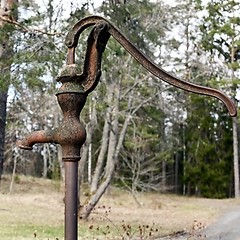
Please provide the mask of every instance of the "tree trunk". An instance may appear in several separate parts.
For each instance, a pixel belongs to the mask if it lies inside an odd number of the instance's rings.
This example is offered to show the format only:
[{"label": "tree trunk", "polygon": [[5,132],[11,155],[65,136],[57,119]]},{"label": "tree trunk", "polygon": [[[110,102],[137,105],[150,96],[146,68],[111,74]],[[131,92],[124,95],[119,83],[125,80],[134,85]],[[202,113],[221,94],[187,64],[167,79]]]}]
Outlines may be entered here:
[{"label": "tree trunk", "polygon": [[[6,109],[8,93],[9,83],[8,78],[10,71],[10,66],[8,62],[9,59],[11,58],[12,52],[9,46],[8,35],[5,31],[7,30],[1,32],[0,56],[0,71],[1,77],[0,81],[2,86],[0,92],[0,181],[3,170],[4,154],[5,136],[6,114]],[[0,16],[4,16],[6,18],[14,19],[17,17],[11,16],[11,12],[13,9],[13,4],[17,4],[18,0],[1,0]],[[4,21],[0,19],[0,27],[2,31],[6,23]]]},{"label": "tree trunk", "polygon": [[92,110],[90,115],[89,116],[90,121],[86,126],[87,139],[86,139],[85,143],[82,148],[81,159],[79,163],[78,174],[79,178],[78,179],[78,198],[80,204],[80,189],[83,179],[84,170],[87,160],[88,158],[89,160],[89,149],[91,145],[92,141],[93,133],[97,125],[97,117],[96,113],[95,102],[92,106]]},{"label": "tree trunk", "polygon": [[[233,117],[232,121],[233,133],[233,153],[234,171],[234,184],[235,198],[239,198],[239,165],[238,146],[238,136],[237,121],[237,117]],[[234,80],[235,78],[235,70],[233,67],[235,55],[236,53],[234,39],[235,41],[235,36],[232,36],[232,40],[231,57],[231,61],[232,65],[231,70],[231,80]],[[236,92],[236,88],[234,85],[233,89],[234,95]],[[235,99],[234,97],[233,102],[237,103],[236,102]]]},{"label": "tree trunk", "polygon": [[0,179],[3,171],[4,153],[5,134],[5,132],[6,116],[6,112],[7,96],[7,91],[2,91],[4,92],[0,92]]},{"label": "tree trunk", "polygon": [[179,169],[179,155],[178,151],[176,151],[175,166],[175,174],[174,178],[175,176],[174,184],[175,194],[179,193],[178,192],[178,183],[179,175],[178,177],[179,173],[178,175]]},{"label": "tree trunk", "polygon": [[162,163],[162,188],[163,192],[165,192],[167,188],[166,185],[166,160],[163,160]]},{"label": "tree trunk", "polygon": [[17,163],[17,156],[15,156],[14,159],[14,163],[12,175],[10,186],[9,190],[9,194],[12,194],[13,190],[13,186],[15,178],[16,169]]},{"label": "tree trunk", "polygon": [[92,194],[97,191],[97,190],[99,183],[100,176],[102,172],[103,165],[108,148],[109,140],[109,134],[111,127],[111,116],[112,112],[111,108],[111,104],[113,101],[113,96],[114,90],[113,85],[110,85],[108,89],[108,103],[109,107],[107,107],[105,120],[103,130],[101,147],[100,152],[98,156],[97,162],[92,180],[92,182],[90,192]]},{"label": "tree trunk", "polygon": [[80,218],[85,219],[87,219],[90,214],[92,210],[95,206],[108,187],[112,179],[114,173],[115,161],[114,156],[114,152],[117,140],[114,131],[114,127],[110,133],[108,148],[107,162],[105,171],[106,171],[102,182],[95,192],[92,192],[92,193],[89,200],[88,201],[80,210]]},{"label": "tree trunk", "polygon": [[233,132],[233,142],[234,160],[234,182],[235,198],[239,198],[239,165],[238,148],[238,142],[237,125],[237,119],[235,116],[232,120]]},{"label": "tree trunk", "polygon": [[[114,107],[112,110],[112,115],[111,113],[112,120],[110,123],[108,120],[108,124],[110,124],[110,128],[106,128],[105,130],[109,131],[110,129],[109,139],[107,147],[108,147],[107,157],[107,161],[105,169],[105,174],[101,183],[97,189],[91,193],[90,197],[84,206],[80,209],[80,218],[87,219],[93,209],[101,197],[109,186],[113,176],[114,172],[116,159],[115,158],[115,149],[117,144],[118,134],[118,128],[119,102],[120,98],[119,94],[119,84],[118,82],[115,86],[111,84],[109,88],[110,94],[114,93],[114,98],[115,102]],[[100,183],[99,182],[99,177],[96,181],[93,179],[92,183],[96,186],[96,182]],[[103,139],[104,146],[102,143],[102,147],[106,146],[106,140]],[[104,136],[108,135],[108,133],[103,133]],[[91,188],[92,192],[93,188]]]},{"label": "tree trunk", "polygon": [[46,150],[47,147],[45,143],[43,146],[43,178],[47,178],[47,167],[48,169],[47,162],[48,157],[47,154],[47,148]]},{"label": "tree trunk", "polygon": [[96,104],[92,102],[90,98],[89,110],[90,128],[89,135],[90,133],[89,139],[88,137],[88,142],[87,146],[88,150],[88,183],[90,187],[92,180],[92,136],[93,132],[95,129],[97,121],[95,105]]},{"label": "tree trunk", "polygon": [[[60,175],[62,180],[65,181],[65,173],[64,162],[62,160],[62,148],[58,143],[57,148],[57,157],[60,169]],[[56,111],[54,111],[54,128],[58,128],[60,124],[59,123],[59,117],[60,119],[58,112]]]},{"label": "tree trunk", "polygon": [[[79,194],[80,192],[80,185],[82,184],[82,180],[84,172],[84,169],[88,158],[88,161],[91,161],[90,158],[89,154],[91,154],[91,151],[90,151],[92,143],[93,132],[94,132],[97,125],[97,118],[96,114],[95,103],[91,106],[92,108],[92,110],[90,115],[89,116],[90,121],[86,126],[87,139],[86,139],[85,143],[82,148],[81,159],[79,163],[79,169],[78,173],[79,177],[78,181],[79,183]],[[91,182],[93,181],[89,178],[92,176],[89,175],[90,167],[88,163],[88,183],[90,180]],[[80,198],[80,193],[79,196]],[[80,202],[80,199],[79,200]]]},{"label": "tree trunk", "polygon": [[102,172],[103,165],[105,157],[108,147],[109,140],[110,122],[110,109],[108,108],[105,120],[102,137],[101,149],[99,154],[98,156],[97,163],[92,180],[91,188],[90,192],[93,193],[97,190],[99,182],[101,172]]}]

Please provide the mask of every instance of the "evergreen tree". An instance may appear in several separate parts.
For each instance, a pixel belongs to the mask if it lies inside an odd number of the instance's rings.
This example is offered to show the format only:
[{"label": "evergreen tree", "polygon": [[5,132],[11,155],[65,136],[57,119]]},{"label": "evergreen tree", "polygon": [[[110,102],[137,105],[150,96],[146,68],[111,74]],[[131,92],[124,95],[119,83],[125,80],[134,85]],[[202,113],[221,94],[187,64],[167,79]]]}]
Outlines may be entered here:
[{"label": "evergreen tree", "polygon": [[232,197],[231,189],[233,172],[233,167],[231,163],[232,153],[232,147],[231,128],[231,120],[223,105],[216,100],[212,99],[207,99],[194,95],[189,98],[191,103],[194,107],[193,114],[189,114],[186,121],[185,136],[186,156],[185,169],[185,173],[183,177],[184,182],[188,187],[188,194],[194,194],[211,198],[221,198]]},{"label": "evergreen tree", "polygon": [[[206,14],[203,19],[203,23],[200,28],[202,33],[202,46],[210,55],[209,57],[213,76],[216,72],[218,76],[218,81],[223,84],[222,88],[232,96],[233,101],[237,104],[236,93],[239,81],[237,76],[240,70],[238,61],[239,57],[240,42],[239,33],[240,17],[239,19],[240,4],[238,1],[232,0],[227,1],[223,0],[218,1],[212,0],[206,5]],[[237,128],[238,122],[237,116],[232,119],[233,147],[234,155],[233,153],[234,173],[235,197],[239,198],[239,171],[238,136],[238,132]]]}]

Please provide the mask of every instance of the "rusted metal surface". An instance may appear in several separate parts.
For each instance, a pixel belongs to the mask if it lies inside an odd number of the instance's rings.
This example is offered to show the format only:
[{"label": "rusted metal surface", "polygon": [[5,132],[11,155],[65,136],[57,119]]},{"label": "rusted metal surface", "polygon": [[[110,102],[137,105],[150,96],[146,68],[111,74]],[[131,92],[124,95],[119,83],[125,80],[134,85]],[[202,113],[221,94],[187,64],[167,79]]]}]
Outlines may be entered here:
[{"label": "rusted metal surface", "polygon": [[[30,151],[35,143],[54,143],[62,145],[63,160],[65,163],[65,240],[77,240],[77,234],[78,218],[77,214],[78,206],[78,162],[80,159],[80,150],[86,138],[86,134],[85,129],[79,120],[80,113],[85,104],[87,95],[97,86],[101,75],[101,58],[110,36],[113,36],[140,64],[155,76],[172,85],[187,91],[210,96],[220,99],[227,107],[231,116],[236,116],[236,108],[230,99],[224,94],[214,89],[199,86],[179,79],[166,72],[153,63],[140,51],[115,27],[107,20],[101,17],[95,16],[91,16],[81,20],[69,31],[65,42],[68,48],[68,55],[67,66],[64,67],[60,75],[56,80],[62,83],[61,87],[56,94],[58,101],[63,113],[63,120],[61,126],[56,129],[45,131],[37,131],[30,134],[23,140],[18,142],[19,147]],[[85,57],[85,61],[82,73],[80,67],[75,62],[75,52],[80,34],[87,28],[94,25],[87,40],[87,49]]]},{"label": "rusted metal surface", "polygon": [[210,88],[201,86],[188,82],[182,80],[173,76],[165,71],[155,64],[146,56],[138,49],[132,44],[130,40],[129,40],[115,27],[106,19],[102,17],[98,16],[90,16],[85,18],[84,18],[77,23],[69,32],[66,39],[66,44],[68,47],[70,49],[77,46],[78,40],[79,35],[88,27],[95,24],[100,23],[106,22],[108,25],[108,33],[116,39],[135,59],[146,69],[154,75],[164,81],[178,88],[191,92],[203,95],[211,96],[216,98],[220,100],[225,104],[228,109],[230,116],[236,116],[237,112],[234,104],[230,98],[221,92],[217,90]]},{"label": "rusted metal surface", "polygon": [[[83,84],[85,93],[87,94],[94,90],[98,83],[101,75],[101,58],[110,35],[108,31],[109,27],[108,23],[100,20],[95,26],[92,30],[88,38],[87,43],[87,48],[84,65],[83,71],[80,75],[83,77],[81,83]],[[68,66],[75,64],[75,49],[77,45],[78,39],[76,36],[73,36],[76,42],[75,44],[68,48]],[[77,31],[77,36],[79,37],[81,31]],[[85,26],[83,29],[87,28]],[[65,41],[69,44],[67,40]]]},{"label": "rusted metal surface", "polygon": [[65,161],[65,166],[65,223],[64,228],[65,240],[77,240],[78,232],[78,162]]},{"label": "rusted metal surface", "polygon": [[86,138],[86,134],[85,129],[82,125],[79,120],[79,115],[85,103],[86,99],[86,95],[83,93],[61,93],[57,95],[58,101],[63,112],[63,121],[60,127],[56,129],[52,130],[37,131],[32,133],[26,137],[23,141],[18,142],[19,147],[23,149],[31,150],[33,145],[36,143],[54,143],[62,145],[63,159],[67,161],[69,159],[78,161],[80,158],[80,149]]}]

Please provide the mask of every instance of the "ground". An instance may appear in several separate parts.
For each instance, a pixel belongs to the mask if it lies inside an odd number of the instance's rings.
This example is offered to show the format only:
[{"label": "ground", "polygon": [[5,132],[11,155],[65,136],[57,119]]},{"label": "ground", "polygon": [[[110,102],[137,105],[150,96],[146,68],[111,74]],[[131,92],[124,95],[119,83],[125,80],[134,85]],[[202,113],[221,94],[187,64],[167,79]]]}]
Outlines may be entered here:
[{"label": "ground", "polygon": [[[79,239],[154,239],[169,235],[174,236],[178,234],[187,233],[186,237],[197,236],[198,231],[213,224],[221,215],[226,210],[239,204],[239,200],[231,199],[218,200],[178,196],[169,194],[151,193],[147,193],[137,196],[141,206],[138,205],[130,194],[122,190],[116,189],[112,186],[110,195],[103,196],[99,203],[87,221],[79,220]],[[48,240],[63,239],[64,233],[64,187],[61,182],[22,176],[18,176],[15,180],[12,193],[9,195],[10,177],[5,176],[2,181],[0,195],[0,239],[3,240]],[[82,190],[81,202],[85,199],[87,194]]]}]

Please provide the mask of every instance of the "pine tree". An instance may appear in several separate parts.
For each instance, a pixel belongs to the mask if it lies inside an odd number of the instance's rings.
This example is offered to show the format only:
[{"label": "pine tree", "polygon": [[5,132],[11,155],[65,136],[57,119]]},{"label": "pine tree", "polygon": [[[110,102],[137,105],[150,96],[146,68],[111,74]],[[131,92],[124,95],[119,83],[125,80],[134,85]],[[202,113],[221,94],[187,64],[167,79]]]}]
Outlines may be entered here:
[{"label": "pine tree", "polygon": [[[202,37],[202,46],[210,55],[210,63],[212,66],[213,75],[217,72],[218,78],[224,85],[225,91],[229,93],[232,97],[233,100],[237,105],[236,92],[239,81],[236,77],[240,69],[238,64],[240,45],[239,30],[240,20],[239,15],[240,7],[240,3],[234,0],[224,1],[225,0],[217,1],[213,0],[206,5],[207,14],[204,17],[204,21],[201,27]],[[235,196],[237,199],[239,196],[239,175],[238,132],[237,128],[238,122],[237,116],[232,119],[233,145],[233,149],[234,153],[233,157],[234,169],[234,174]],[[218,67],[221,60],[222,66]]]}]

